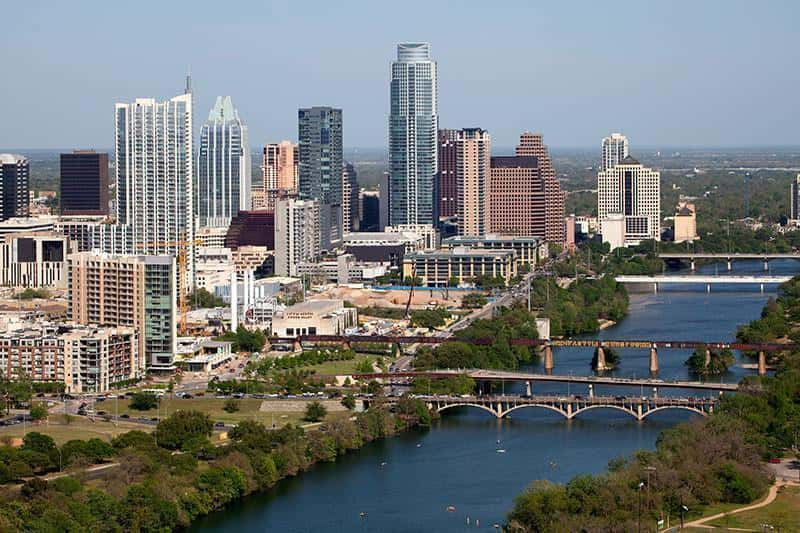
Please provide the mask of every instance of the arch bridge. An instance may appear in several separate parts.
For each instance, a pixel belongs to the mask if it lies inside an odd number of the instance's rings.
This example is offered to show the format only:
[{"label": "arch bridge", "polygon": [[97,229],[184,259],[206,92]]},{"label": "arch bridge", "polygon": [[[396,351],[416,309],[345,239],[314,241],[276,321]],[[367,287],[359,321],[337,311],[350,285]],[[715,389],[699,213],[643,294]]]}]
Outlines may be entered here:
[{"label": "arch bridge", "polygon": [[581,396],[555,396],[551,395],[519,396],[458,396],[424,395],[416,397],[426,402],[429,409],[434,409],[440,413],[456,407],[468,407],[475,408],[488,412],[498,418],[502,418],[517,410],[528,408],[538,408],[545,409],[561,414],[565,419],[569,420],[584,412],[597,409],[611,409],[623,412],[640,421],[657,412],[668,410],[684,410],[703,416],[712,414],[719,400],[708,398],[666,398],[644,397],[600,396],[585,397]]}]

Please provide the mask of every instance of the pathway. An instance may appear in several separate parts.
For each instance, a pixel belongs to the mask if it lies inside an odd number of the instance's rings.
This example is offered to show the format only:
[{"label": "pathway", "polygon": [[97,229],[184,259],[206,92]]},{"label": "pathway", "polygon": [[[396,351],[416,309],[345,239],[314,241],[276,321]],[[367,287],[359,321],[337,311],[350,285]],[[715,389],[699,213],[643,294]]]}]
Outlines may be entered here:
[{"label": "pathway", "polygon": [[757,503],[729,511],[702,518],[688,523],[684,526],[687,528],[716,529],[716,526],[706,525],[707,522],[713,521],[728,515],[736,514],[764,507],[770,504],[776,499],[779,489],[787,485],[795,485],[793,483],[782,481],[776,481],[770,488],[766,498]]}]

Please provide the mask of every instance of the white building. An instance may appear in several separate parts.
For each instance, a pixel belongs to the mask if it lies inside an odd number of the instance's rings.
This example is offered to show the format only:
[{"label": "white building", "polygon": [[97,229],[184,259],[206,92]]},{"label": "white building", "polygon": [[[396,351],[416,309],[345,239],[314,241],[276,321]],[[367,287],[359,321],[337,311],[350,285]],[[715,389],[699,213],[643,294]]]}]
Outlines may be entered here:
[{"label": "white building", "polygon": [[625,245],[634,245],[646,239],[660,240],[660,173],[642,165],[631,156],[627,156],[620,164],[598,173],[598,218],[602,229],[606,220],[613,214],[619,214],[624,217]]},{"label": "white building", "polygon": [[293,198],[277,199],[275,215],[275,274],[279,276],[297,276],[297,265],[301,262],[313,260],[319,255],[320,251],[319,203],[314,200],[300,200]]},{"label": "white building", "polygon": [[32,233],[12,233],[0,238],[0,285],[5,286],[31,288],[53,287],[63,289],[67,287],[67,279],[66,260],[67,254],[75,250],[74,243],[70,242],[68,238],[55,232],[34,232]]},{"label": "white building", "polygon": [[343,335],[347,329],[358,326],[358,317],[356,308],[345,308],[343,300],[308,300],[289,307],[282,311],[275,314],[272,319],[272,335],[280,337],[292,337],[300,335]]},{"label": "white building", "polygon": [[387,233],[395,233],[408,235],[410,239],[412,233],[422,238],[422,249],[427,250],[434,250],[438,248],[440,243],[440,235],[435,226],[431,224],[400,224],[393,226],[386,226],[384,231]]},{"label": "white building", "polygon": [[601,221],[601,233],[603,243],[609,243],[610,249],[611,250],[625,246],[625,217],[619,213],[610,214]]},{"label": "white building", "polygon": [[609,136],[602,139],[602,155],[600,167],[600,172],[612,168],[623,161],[629,154],[629,143],[627,137],[619,133],[613,133]]},{"label": "white building", "polygon": [[233,260],[233,254],[231,250],[225,247],[207,246],[201,246],[196,249],[197,254],[196,263],[196,273],[195,282],[197,288],[202,288],[213,294],[217,287],[229,286],[230,274],[235,271],[235,266]]}]

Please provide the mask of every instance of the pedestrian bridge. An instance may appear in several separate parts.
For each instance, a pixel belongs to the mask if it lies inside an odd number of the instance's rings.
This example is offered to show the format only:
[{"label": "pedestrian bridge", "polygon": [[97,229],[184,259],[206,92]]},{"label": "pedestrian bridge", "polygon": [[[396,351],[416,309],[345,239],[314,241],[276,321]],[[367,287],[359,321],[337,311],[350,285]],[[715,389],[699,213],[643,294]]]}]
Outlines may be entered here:
[{"label": "pedestrian bridge", "polygon": [[722,276],[702,275],[662,275],[658,276],[636,275],[621,275],[614,278],[618,283],[645,286],[652,286],[654,292],[657,292],[660,286],[674,284],[684,284],[705,285],[709,293],[712,285],[728,284],[741,285],[758,285],[763,293],[766,284],[780,284],[791,280],[793,276],[783,275],[726,275]]},{"label": "pedestrian bridge", "polygon": [[703,416],[711,415],[719,401],[711,398],[672,398],[605,396],[560,396],[548,395],[520,396],[516,395],[490,396],[468,396],[419,395],[415,397],[425,401],[429,409],[434,409],[440,413],[456,407],[469,407],[479,409],[501,418],[521,409],[534,408],[546,409],[560,414],[569,420],[584,412],[599,409],[610,409],[623,412],[640,421],[655,413],[667,410],[684,410]]}]

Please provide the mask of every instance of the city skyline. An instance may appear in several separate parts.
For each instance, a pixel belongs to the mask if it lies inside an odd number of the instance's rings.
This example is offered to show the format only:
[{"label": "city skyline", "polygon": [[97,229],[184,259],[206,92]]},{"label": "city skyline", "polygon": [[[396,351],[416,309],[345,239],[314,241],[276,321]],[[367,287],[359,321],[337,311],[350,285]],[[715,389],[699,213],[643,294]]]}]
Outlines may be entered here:
[{"label": "city skyline", "polygon": [[[293,138],[294,111],[308,102],[321,101],[346,111],[351,129],[347,146],[373,148],[387,146],[387,66],[396,43],[415,39],[430,42],[439,67],[440,127],[460,127],[479,124],[492,133],[495,147],[512,146],[518,130],[544,131],[553,147],[590,147],[611,130],[636,138],[638,146],[726,146],[799,144],[793,126],[799,116],[790,93],[799,76],[789,65],[796,6],[771,4],[759,12],[765,31],[739,32],[752,13],[747,4],[716,2],[662,6],[621,5],[612,15],[589,3],[580,5],[581,17],[574,17],[576,10],[557,6],[516,6],[517,17],[508,17],[511,5],[488,10],[473,6],[454,12],[434,3],[423,19],[410,21],[415,9],[402,10],[390,32],[380,22],[386,15],[379,6],[355,3],[333,12],[319,4],[317,9],[292,10],[288,4],[254,5],[233,14],[221,29],[218,49],[197,48],[175,21],[180,14],[170,6],[159,21],[149,21],[151,42],[123,38],[145,22],[144,9],[123,24],[74,32],[105,12],[31,2],[19,7],[21,17],[36,20],[44,40],[11,27],[0,37],[7,60],[19,66],[27,87],[6,86],[7,97],[16,103],[7,110],[8,124],[27,123],[28,129],[0,127],[0,144],[4,149],[109,148],[111,135],[106,116],[114,102],[178,92],[182,77],[191,67],[199,109],[209,109],[217,95],[231,94],[251,126],[251,141],[255,147],[273,139]],[[98,38],[108,45],[98,53],[124,57],[142,54],[157,57],[156,49],[172,47],[175,51],[153,63],[147,75],[125,69],[125,61],[104,62],[101,77],[96,56]],[[296,43],[296,52],[286,56],[268,52],[294,35],[302,22],[321,30],[321,37]],[[624,28],[636,46],[619,58],[603,53],[610,28]],[[473,31],[479,26],[500,25],[486,42],[455,40],[455,33]],[[199,29],[219,24],[213,11],[202,5],[193,11],[193,21]],[[282,67],[288,81],[275,84],[262,77]],[[357,32],[340,31],[364,19],[375,24],[360,24]],[[454,24],[438,25],[444,16],[452,17]],[[52,91],[52,77],[59,76],[58,91]],[[264,105],[264,97],[281,104]],[[60,38],[68,29],[72,38]]]}]

